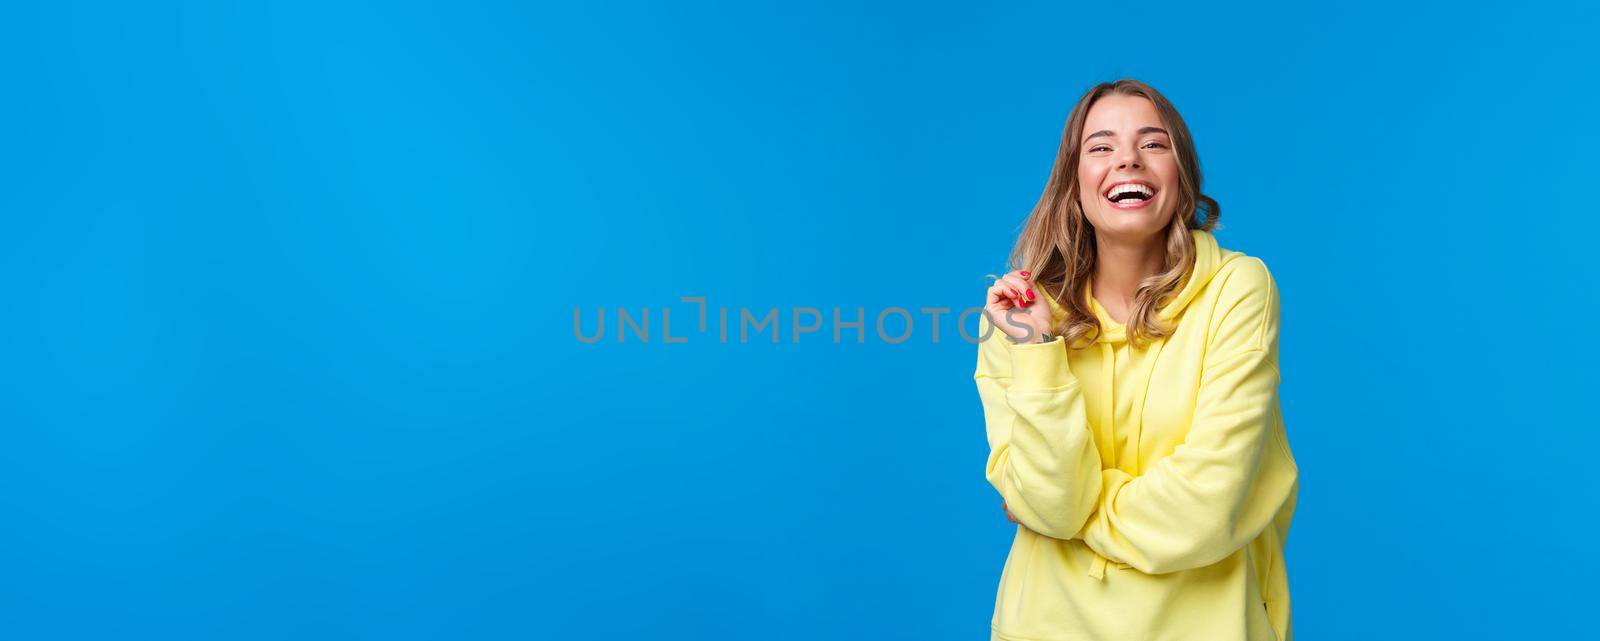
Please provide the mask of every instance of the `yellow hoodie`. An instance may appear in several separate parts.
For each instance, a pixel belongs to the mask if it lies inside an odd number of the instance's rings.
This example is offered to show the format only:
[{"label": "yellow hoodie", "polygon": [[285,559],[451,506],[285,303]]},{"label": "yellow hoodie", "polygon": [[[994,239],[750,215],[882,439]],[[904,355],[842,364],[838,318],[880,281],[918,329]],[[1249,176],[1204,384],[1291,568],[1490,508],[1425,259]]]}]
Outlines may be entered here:
[{"label": "yellow hoodie", "polygon": [[[1298,469],[1288,445],[1277,396],[1279,304],[1275,284],[1262,260],[1220,248],[1211,233],[1191,229],[1198,253],[1194,270],[1175,298],[1157,311],[1162,322],[1178,321],[1173,335],[1136,349],[1086,286],[1082,293],[1100,321],[1101,335],[1070,350],[1060,337],[1049,343],[1016,345],[984,318],[975,377],[984,413],[989,449],[985,476],[1020,522],[1001,576],[992,623],[993,639],[1008,641],[1292,640],[1291,612],[1283,550],[1298,494]],[[1039,292],[1058,318],[1065,312],[1046,292]]]}]

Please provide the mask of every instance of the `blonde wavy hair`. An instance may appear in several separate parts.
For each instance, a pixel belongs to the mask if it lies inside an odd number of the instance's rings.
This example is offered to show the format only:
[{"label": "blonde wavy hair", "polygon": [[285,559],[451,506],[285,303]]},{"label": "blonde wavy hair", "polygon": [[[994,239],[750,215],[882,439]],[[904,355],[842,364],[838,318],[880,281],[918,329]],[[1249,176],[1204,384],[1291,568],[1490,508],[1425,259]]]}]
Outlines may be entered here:
[{"label": "blonde wavy hair", "polygon": [[[1163,95],[1142,81],[1127,78],[1095,85],[1076,103],[1067,120],[1058,152],[1042,195],[1025,223],[1010,257],[1011,268],[1031,271],[1035,282],[1056,300],[1067,313],[1056,323],[1053,333],[1063,336],[1069,346],[1086,339],[1085,348],[1100,331],[1098,320],[1082,294],[1095,269],[1097,254],[1094,229],[1082,210],[1077,177],[1082,134],[1088,112],[1095,102],[1106,95],[1140,96],[1152,101],[1168,133],[1179,169],[1178,205],[1166,230],[1166,254],[1163,271],[1140,282],[1126,326],[1130,342],[1140,346],[1169,335],[1174,328],[1162,326],[1157,319],[1158,307],[1181,289],[1195,264],[1196,249],[1189,229],[1216,230],[1221,208],[1215,200],[1201,193],[1202,176],[1194,143],[1182,117]],[[1196,219],[1202,203],[1204,218]]]}]

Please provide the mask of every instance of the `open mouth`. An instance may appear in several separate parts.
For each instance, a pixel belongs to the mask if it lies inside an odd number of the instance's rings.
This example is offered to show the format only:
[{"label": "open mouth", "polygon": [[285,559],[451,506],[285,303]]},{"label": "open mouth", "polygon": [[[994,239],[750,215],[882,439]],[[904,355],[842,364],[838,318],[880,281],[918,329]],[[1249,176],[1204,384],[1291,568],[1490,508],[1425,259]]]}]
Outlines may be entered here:
[{"label": "open mouth", "polygon": [[1149,184],[1135,181],[1116,183],[1102,195],[1115,206],[1122,208],[1139,208],[1152,201],[1158,190]]}]

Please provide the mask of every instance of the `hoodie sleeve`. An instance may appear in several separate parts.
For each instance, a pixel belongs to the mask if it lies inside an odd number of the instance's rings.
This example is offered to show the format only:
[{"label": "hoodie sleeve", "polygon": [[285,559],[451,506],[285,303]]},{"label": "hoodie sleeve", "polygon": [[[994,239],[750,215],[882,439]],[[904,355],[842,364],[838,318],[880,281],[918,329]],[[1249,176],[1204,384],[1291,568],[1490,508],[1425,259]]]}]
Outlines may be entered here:
[{"label": "hoodie sleeve", "polygon": [[1225,558],[1257,537],[1295,490],[1295,474],[1263,474],[1263,450],[1271,445],[1278,416],[1277,392],[1280,376],[1276,363],[1279,314],[1277,292],[1266,266],[1253,258],[1225,281],[1210,328],[1193,419],[1184,441],[1172,452],[1136,477],[1116,468],[1101,471],[1103,491],[1097,510],[1081,533],[1086,545],[1104,557],[1131,565],[1146,574],[1159,574],[1206,566]]},{"label": "hoodie sleeve", "polygon": [[1097,505],[1101,489],[1100,458],[1089,431],[1080,385],[1068,366],[1065,340],[1059,337],[1049,343],[1015,345],[984,316],[980,315],[980,341],[975,379],[983,409],[989,450],[985,475],[1022,525],[1039,534],[1067,540],[1079,532]]}]

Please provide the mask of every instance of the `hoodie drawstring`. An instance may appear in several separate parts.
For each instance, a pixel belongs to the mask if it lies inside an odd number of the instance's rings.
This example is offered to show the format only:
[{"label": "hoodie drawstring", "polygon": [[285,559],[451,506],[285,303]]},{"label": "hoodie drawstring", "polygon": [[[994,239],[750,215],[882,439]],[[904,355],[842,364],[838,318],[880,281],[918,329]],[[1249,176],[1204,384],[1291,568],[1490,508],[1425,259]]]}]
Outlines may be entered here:
[{"label": "hoodie drawstring", "polygon": [[1103,389],[1102,394],[1102,407],[1107,408],[1102,413],[1102,425],[1100,430],[1110,447],[1111,454],[1110,467],[1115,468],[1118,464],[1118,454],[1114,438],[1115,432],[1114,377],[1115,356],[1112,345],[1108,342],[1101,342],[1102,359],[1101,376]]},{"label": "hoodie drawstring", "polygon": [[[1102,436],[1102,442],[1110,443],[1111,459],[1111,467],[1117,467],[1117,451],[1115,439],[1114,373],[1115,361],[1115,354],[1110,341],[1100,340],[1102,358],[1101,375],[1102,399],[1100,404],[1103,409],[1099,431]],[[1098,580],[1103,580],[1108,561],[1103,555],[1090,551],[1095,555],[1088,575]]]},{"label": "hoodie drawstring", "polygon": [[1134,463],[1135,468],[1132,474],[1136,476],[1142,475],[1142,431],[1144,416],[1144,408],[1150,392],[1150,385],[1162,349],[1167,341],[1164,337],[1156,341],[1148,359],[1146,378],[1136,414],[1135,430],[1133,439],[1135,456]]}]

